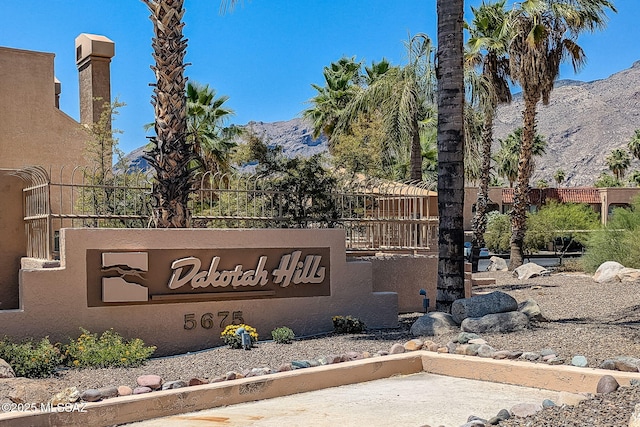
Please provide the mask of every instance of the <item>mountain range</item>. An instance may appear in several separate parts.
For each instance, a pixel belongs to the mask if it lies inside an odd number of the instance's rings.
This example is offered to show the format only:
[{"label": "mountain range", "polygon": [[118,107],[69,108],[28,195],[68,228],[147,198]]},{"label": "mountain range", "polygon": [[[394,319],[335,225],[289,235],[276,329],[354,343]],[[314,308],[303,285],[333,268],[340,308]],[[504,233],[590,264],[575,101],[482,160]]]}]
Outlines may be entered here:
[{"label": "mountain range", "polygon": [[[640,61],[636,61],[629,69],[618,72],[605,79],[588,82],[573,80],[561,80],[556,83],[547,106],[538,103],[537,130],[547,141],[546,153],[535,160],[536,169],[532,178],[532,184],[543,178],[552,184],[555,172],[559,169],[565,170],[565,180],[562,186],[591,186],[602,171],[607,171],[606,158],[613,149],[620,148],[625,149],[635,130],[640,128]],[[249,122],[245,127],[265,138],[269,145],[280,145],[287,156],[309,156],[327,150],[327,141],[325,137],[312,138],[312,126],[300,117],[291,120],[270,123],[260,122]],[[500,106],[496,114],[494,151],[498,149],[500,140],[522,125],[523,98],[521,94],[515,94],[511,104]],[[147,163],[142,157],[144,146],[125,156],[131,164],[145,169]],[[640,170],[640,161],[634,159],[629,170]]]}]

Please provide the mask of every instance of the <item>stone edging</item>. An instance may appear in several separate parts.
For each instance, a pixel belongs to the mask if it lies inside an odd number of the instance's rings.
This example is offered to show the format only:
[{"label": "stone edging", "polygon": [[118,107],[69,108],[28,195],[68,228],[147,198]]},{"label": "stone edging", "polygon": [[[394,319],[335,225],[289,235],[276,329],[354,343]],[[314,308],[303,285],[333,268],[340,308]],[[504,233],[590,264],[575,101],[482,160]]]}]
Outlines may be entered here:
[{"label": "stone edging", "polygon": [[497,382],[558,391],[595,393],[597,383],[602,376],[612,374],[621,385],[628,385],[631,379],[640,379],[640,373],[634,373],[560,365],[556,366],[509,360],[495,360],[462,355],[442,354],[425,351],[416,351],[407,353],[372,358],[260,376],[138,395],[118,397],[84,405],[85,412],[22,412],[0,413],[0,427],[77,425],[108,426],[145,420],[240,403],[271,398],[390,377],[394,375],[405,375],[423,372],[486,381]]}]

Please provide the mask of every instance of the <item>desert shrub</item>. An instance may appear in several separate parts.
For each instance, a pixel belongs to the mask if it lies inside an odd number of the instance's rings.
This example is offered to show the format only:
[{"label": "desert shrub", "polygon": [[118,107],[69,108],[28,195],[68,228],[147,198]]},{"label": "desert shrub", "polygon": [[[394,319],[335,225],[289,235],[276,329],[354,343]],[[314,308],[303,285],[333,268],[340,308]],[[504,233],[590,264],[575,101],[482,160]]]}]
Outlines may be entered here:
[{"label": "desert shrub", "polygon": [[633,200],[631,208],[614,208],[612,216],[604,229],[594,231],[586,243],[586,251],[583,258],[585,271],[594,272],[605,261],[616,261],[629,268],[640,268],[640,241],[638,237],[640,230],[640,197]]},{"label": "desert shrub", "polygon": [[230,324],[222,331],[221,336],[224,343],[233,349],[238,349],[242,348],[242,336],[236,333],[239,328],[244,328],[245,332],[250,334],[252,344],[258,341],[258,334],[256,329],[251,326],[244,324]]},{"label": "desert shrub", "polygon": [[82,334],[75,340],[70,340],[69,344],[65,346],[65,350],[66,364],[73,367],[128,367],[139,366],[151,356],[157,347],[152,346],[145,346],[143,340],[136,338],[126,342],[121,335],[111,329],[106,331],[99,337],[94,333],[90,333],[87,329],[80,328]]},{"label": "desert shrub", "polygon": [[354,333],[361,333],[366,330],[366,326],[364,322],[358,318],[350,316],[333,316],[332,319],[334,328],[334,332],[339,334]]},{"label": "desert shrub", "polygon": [[584,265],[584,261],[578,257],[573,259],[566,259],[557,267],[555,271],[560,272],[581,272],[585,271]]},{"label": "desert shrub", "polygon": [[273,330],[271,333],[273,339],[276,343],[285,344],[291,343],[295,336],[293,330],[285,326],[279,327]]},{"label": "desert shrub", "polygon": [[507,214],[501,214],[496,211],[494,211],[487,214],[487,229],[484,237],[487,248],[491,251],[497,253],[508,252],[510,248],[511,227],[510,220],[510,216]]},{"label": "desert shrub", "polygon": [[62,363],[63,357],[58,346],[51,343],[47,337],[43,338],[39,341],[28,340],[18,343],[11,340],[5,337],[0,343],[0,358],[5,360],[13,369],[17,376],[31,378],[41,378],[50,376],[58,366]]}]

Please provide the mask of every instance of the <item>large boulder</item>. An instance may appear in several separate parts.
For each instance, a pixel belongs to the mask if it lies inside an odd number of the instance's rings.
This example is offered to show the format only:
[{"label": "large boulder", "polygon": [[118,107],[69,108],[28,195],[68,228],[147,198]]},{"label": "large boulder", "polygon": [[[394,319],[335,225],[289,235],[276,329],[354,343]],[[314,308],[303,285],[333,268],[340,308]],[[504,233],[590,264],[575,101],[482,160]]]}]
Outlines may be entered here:
[{"label": "large boulder", "polygon": [[593,277],[594,280],[599,283],[615,282],[619,282],[620,280],[618,276],[618,273],[625,268],[622,264],[614,261],[607,261],[600,265],[596,271]]},{"label": "large boulder", "polygon": [[495,291],[488,294],[475,296],[469,298],[459,299],[453,302],[451,309],[452,318],[458,325],[465,319],[470,317],[477,318],[490,314],[514,311],[518,309],[518,302],[510,295],[500,291]]},{"label": "large boulder", "polygon": [[0,378],[13,378],[15,377],[15,373],[11,366],[3,359],[0,358]]},{"label": "large boulder", "polygon": [[491,314],[478,318],[468,318],[464,319],[461,325],[461,330],[468,332],[472,332],[480,334],[493,332],[502,333],[511,332],[526,329],[529,325],[529,320],[526,315],[518,311],[514,311],[510,312]]},{"label": "large boulder", "polygon": [[636,282],[640,281],[640,269],[626,268],[622,268],[624,269],[619,270],[617,274],[618,279],[622,282]]},{"label": "large boulder", "polygon": [[411,327],[410,331],[413,336],[433,336],[451,333],[459,331],[459,325],[453,320],[451,315],[447,313],[437,312],[432,312],[418,318]]},{"label": "large boulder", "polygon": [[546,322],[547,320],[542,314],[539,306],[537,302],[533,299],[527,299],[518,305],[518,310],[526,315],[530,320],[534,320],[540,322]]},{"label": "large boulder", "polygon": [[486,269],[486,271],[507,271],[508,267],[505,259],[496,256],[492,256],[489,261],[489,263]]},{"label": "large boulder", "polygon": [[524,264],[516,268],[513,272],[513,276],[521,280],[525,280],[532,277],[549,275],[551,273],[547,269],[534,263],[530,263]]}]

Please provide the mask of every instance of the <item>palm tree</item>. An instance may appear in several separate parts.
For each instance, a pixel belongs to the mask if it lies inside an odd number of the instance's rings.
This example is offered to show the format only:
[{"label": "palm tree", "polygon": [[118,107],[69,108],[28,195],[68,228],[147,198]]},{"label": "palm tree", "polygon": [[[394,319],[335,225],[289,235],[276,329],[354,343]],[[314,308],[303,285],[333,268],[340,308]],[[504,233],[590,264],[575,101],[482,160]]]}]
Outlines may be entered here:
[{"label": "palm tree", "polygon": [[415,181],[422,181],[422,160],[421,135],[425,137],[430,126],[435,126],[435,108],[433,72],[432,43],[426,34],[418,34],[410,39],[406,44],[409,56],[409,63],[402,67],[390,67],[382,75],[378,74],[375,79],[371,79],[371,84],[357,93],[344,109],[334,131],[338,134],[349,133],[349,124],[363,114],[372,114],[377,111],[381,113],[387,137],[387,151],[394,157],[402,157],[402,153],[406,151],[410,152],[410,180]]},{"label": "palm tree", "polygon": [[[514,182],[518,180],[518,172],[519,158],[522,142],[522,128],[517,128],[503,140],[499,140],[500,145],[500,149],[496,155],[497,172],[501,176],[505,178],[509,181],[509,186],[513,187]],[[536,134],[531,151],[532,156],[539,156],[545,153],[547,143],[542,135]],[[529,164],[533,171],[535,167],[533,158]]]},{"label": "palm tree", "polygon": [[636,187],[640,187],[640,171],[638,170],[634,170],[630,176],[629,181],[630,184]]},{"label": "palm tree", "polygon": [[465,100],[464,81],[463,18],[464,0],[437,0],[438,32],[438,66],[436,70],[438,102],[437,144],[438,148],[438,187],[439,231],[438,246],[439,253],[436,310],[450,312],[453,301],[464,297],[464,262],[463,245],[464,241],[463,218],[464,192],[464,108]]},{"label": "palm tree", "polygon": [[481,67],[483,76],[490,83],[491,89],[483,104],[484,120],[482,134],[481,153],[480,182],[476,205],[476,210],[472,223],[473,232],[472,245],[472,255],[473,271],[477,271],[477,261],[481,247],[485,246],[484,240],[487,224],[486,210],[487,210],[491,163],[491,148],[493,140],[493,120],[496,108],[500,104],[511,102],[511,92],[509,86],[509,64],[507,54],[510,38],[510,20],[505,8],[505,0],[501,0],[494,3],[487,4],[483,2],[479,8],[471,8],[474,15],[471,25],[467,25],[470,35],[467,45],[468,51],[468,62],[472,65]]},{"label": "palm tree", "polygon": [[635,158],[640,160],[640,129],[637,129],[628,144],[628,148],[631,153]]},{"label": "palm tree", "polygon": [[323,74],[325,81],[325,86],[311,85],[318,93],[308,102],[313,105],[302,112],[303,117],[310,120],[313,126],[313,137],[317,138],[323,133],[329,141],[329,147],[332,148],[332,139],[334,131],[343,111],[359,90],[362,77],[360,73],[361,63],[355,61],[355,57],[344,57],[328,66],[324,67]]},{"label": "palm tree", "polygon": [[228,118],[234,114],[233,110],[224,106],[230,97],[224,95],[216,98],[216,91],[207,85],[203,86],[196,83],[188,82],[187,87],[187,141],[193,146],[203,172],[228,172],[230,168],[229,157],[232,149],[237,145],[234,139],[241,134],[241,128],[235,126],[225,127],[224,125]]},{"label": "palm tree", "polygon": [[573,67],[577,70],[584,64],[585,54],[576,41],[579,34],[585,31],[593,31],[604,27],[606,23],[606,8],[615,11],[613,4],[607,0],[526,0],[518,3],[513,12],[514,34],[509,48],[511,76],[522,88],[524,103],[522,144],[519,157],[517,184],[515,188],[513,209],[511,213],[512,233],[510,242],[511,250],[509,269],[513,269],[523,264],[522,251],[526,229],[526,215],[528,208],[529,183],[532,170],[531,163],[533,142],[536,134],[536,105],[541,100],[546,105],[559,71],[560,64],[566,59],[571,59]]},{"label": "palm tree", "polygon": [[554,177],[554,179],[556,182],[559,187],[561,183],[564,182],[566,175],[565,176],[565,172],[563,169],[559,169],[555,172]]},{"label": "palm tree", "polygon": [[614,149],[606,159],[607,165],[617,180],[621,181],[625,174],[631,163],[631,158],[627,152],[621,149]]},{"label": "palm tree", "polygon": [[[186,79],[184,75],[187,40],[183,36],[184,0],[142,0],[151,12],[150,18],[153,24],[154,34],[152,45],[155,64],[152,68],[156,76],[152,101],[155,112],[155,136],[151,140],[151,148],[146,153],[146,159],[155,170],[155,180],[152,191],[154,202],[153,220],[157,227],[167,228],[172,227],[183,228],[189,226],[189,215],[187,204],[194,177],[194,169],[189,165],[197,158],[192,146],[187,140],[187,105],[185,93]],[[223,6],[227,4],[234,5],[235,0],[222,1]]]}]

